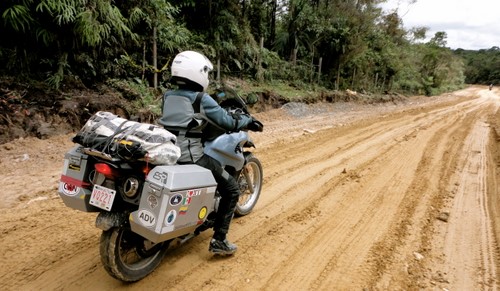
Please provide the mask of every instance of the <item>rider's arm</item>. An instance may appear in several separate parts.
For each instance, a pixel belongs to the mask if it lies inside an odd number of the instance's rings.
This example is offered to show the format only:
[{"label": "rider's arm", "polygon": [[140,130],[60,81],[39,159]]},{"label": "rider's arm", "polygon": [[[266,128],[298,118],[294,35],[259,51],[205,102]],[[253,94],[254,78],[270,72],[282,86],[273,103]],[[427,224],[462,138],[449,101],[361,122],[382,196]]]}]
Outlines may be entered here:
[{"label": "rider's arm", "polygon": [[246,115],[241,115],[237,117],[232,115],[218,104],[212,97],[205,93],[201,100],[201,108],[202,112],[209,120],[211,122],[226,130],[235,131],[239,130],[247,126],[252,120],[252,118]]}]

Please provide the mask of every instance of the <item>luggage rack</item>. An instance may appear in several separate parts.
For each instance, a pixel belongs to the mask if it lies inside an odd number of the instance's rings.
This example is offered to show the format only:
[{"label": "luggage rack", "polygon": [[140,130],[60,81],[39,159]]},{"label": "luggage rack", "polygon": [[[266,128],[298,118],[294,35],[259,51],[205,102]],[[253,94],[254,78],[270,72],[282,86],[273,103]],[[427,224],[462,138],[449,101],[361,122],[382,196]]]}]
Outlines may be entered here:
[{"label": "luggage rack", "polygon": [[[106,153],[95,149],[84,147],[82,152],[88,155],[96,157],[112,162],[126,161],[130,161],[132,160],[125,160],[127,159],[113,157],[112,155]],[[133,161],[146,162],[148,161],[146,157],[144,158],[142,158],[134,160]]]},{"label": "luggage rack", "polygon": [[92,156],[101,158],[113,162],[119,161],[122,159],[112,157],[111,155],[91,148],[84,148],[83,151],[86,154]]}]

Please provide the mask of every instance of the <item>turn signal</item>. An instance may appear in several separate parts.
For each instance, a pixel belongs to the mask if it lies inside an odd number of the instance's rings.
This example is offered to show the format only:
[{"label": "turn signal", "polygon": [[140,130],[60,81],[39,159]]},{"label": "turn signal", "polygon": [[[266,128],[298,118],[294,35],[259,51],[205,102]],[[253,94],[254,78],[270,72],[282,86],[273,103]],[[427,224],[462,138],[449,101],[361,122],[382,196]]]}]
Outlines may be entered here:
[{"label": "turn signal", "polygon": [[146,176],[148,175],[151,169],[150,169],[148,165],[145,165],[142,170],[142,171],[145,175]]}]

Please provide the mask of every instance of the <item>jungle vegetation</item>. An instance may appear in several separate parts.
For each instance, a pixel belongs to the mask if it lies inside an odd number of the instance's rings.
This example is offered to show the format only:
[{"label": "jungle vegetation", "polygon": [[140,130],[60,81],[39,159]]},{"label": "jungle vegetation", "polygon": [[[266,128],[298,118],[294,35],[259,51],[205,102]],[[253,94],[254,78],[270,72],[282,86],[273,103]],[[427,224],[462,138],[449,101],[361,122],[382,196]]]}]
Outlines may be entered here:
[{"label": "jungle vegetation", "polygon": [[315,89],[320,88],[374,92],[395,92],[432,95],[462,87],[466,83],[500,83],[500,52],[498,47],[480,51],[452,50],[446,47],[446,32],[438,32],[429,41],[425,41],[428,28],[422,27],[405,30],[397,11],[384,12],[377,5],[385,0],[146,0],[2,0],[0,4],[0,74],[44,81],[55,89],[70,83],[90,87],[97,83],[120,80],[140,83],[152,88],[159,88],[169,79],[169,67],[174,55],[183,50],[197,50],[208,56],[217,67],[219,76],[240,78],[263,83],[283,83],[293,86]]}]

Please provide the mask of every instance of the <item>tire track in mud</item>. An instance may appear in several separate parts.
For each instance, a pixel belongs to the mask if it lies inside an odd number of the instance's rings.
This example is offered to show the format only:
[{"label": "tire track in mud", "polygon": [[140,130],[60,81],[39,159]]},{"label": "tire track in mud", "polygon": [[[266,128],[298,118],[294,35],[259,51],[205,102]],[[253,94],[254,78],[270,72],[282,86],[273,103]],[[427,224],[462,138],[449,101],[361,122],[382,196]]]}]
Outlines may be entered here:
[{"label": "tire track in mud", "polygon": [[[424,288],[424,284],[420,282],[422,278],[422,269],[415,257],[415,253],[427,255],[427,240],[433,235],[430,222],[435,220],[442,203],[438,203],[445,192],[440,185],[447,182],[455,166],[452,153],[457,152],[461,147],[460,140],[465,137],[470,127],[468,125],[473,118],[464,114],[460,114],[449,120],[444,126],[435,131],[424,148],[423,153],[411,185],[406,194],[398,216],[405,218],[406,224],[394,224],[391,228],[394,232],[398,233],[397,237],[405,238],[405,240],[395,241],[389,235],[373,249],[393,249],[394,256],[388,259],[380,257],[374,259],[386,269],[397,270],[391,273],[381,274],[377,287],[383,289],[391,289]],[[405,247],[401,250],[396,249]]]},{"label": "tire track in mud", "polygon": [[[434,277],[448,284],[440,284],[452,289],[489,289],[494,290],[498,288],[497,277],[498,264],[496,259],[498,255],[498,246],[492,225],[493,221],[499,219],[491,217],[488,207],[489,199],[495,200],[497,195],[497,189],[488,189],[489,185],[495,187],[495,183],[488,185],[487,173],[491,172],[488,167],[495,167],[487,162],[488,151],[489,127],[485,122],[486,112],[471,122],[472,129],[464,141],[462,152],[456,155],[456,171],[450,179],[448,187],[452,200],[445,203],[447,208],[451,208],[449,222],[445,224],[439,224],[435,226],[436,231],[433,241],[425,242],[431,250],[430,261],[434,263],[431,269]],[[498,98],[496,104],[490,106],[489,112],[497,113],[500,103]],[[471,208],[477,210],[470,212]]]},{"label": "tire track in mud", "polygon": [[[413,125],[402,119],[396,124],[389,125],[389,123],[379,122],[375,125],[359,128],[354,132],[348,132],[341,140],[337,138],[336,133],[323,137],[326,131],[319,132],[311,138],[305,137],[292,143],[291,146],[282,147],[284,152],[276,153],[274,151],[269,155],[264,155],[264,165],[266,169],[266,175],[272,176],[272,181],[265,186],[272,189],[275,183],[282,183],[276,188],[281,188],[288,183],[290,177],[297,176],[298,172],[304,172],[304,168],[308,170],[307,176],[303,177],[302,180],[307,180],[315,176],[319,172],[310,167],[321,161],[328,160],[335,156],[338,161],[330,167],[336,168],[340,172],[348,166],[353,157],[357,157],[371,148],[376,148],[376,151],[390,151],[393,144],[387,142],[393,140],[399,142],[406,141],[414,137],[418,131],[423,129],[425,123],[417,122],[421,117],[416,117]],[[259,202],[259,206],[265,203],[265,198],[271,196],[265,196]],[[378,137],[378,141],[374,142],[374,137]],[[305,151],[307,148],[315,150]],[[356,146],[358,148],[350,150]],[[272,195],[270,201],[273,202]],[[322,148],[318,145],[324,145]],[[286,153],[287,150],[292,153]],[[379,152],[375,153],[380,156]]]},{"label": "tire track in mud", "polygon": [[[359,123],[356,124],[356,129],[353,133],[351,128],[344,129],[340,128],[332,129],[339,133],[336,134],[350,135],[349,143],[341,144],[335,144],[336,136],[333,134],[331,140],[326,141],[322,136],[326,130],[318,131],[313,135],[302,136],[301,138],[296,138],[286,142],[279,142],[273,145],[273,153],[264,159],[267,167],[278,163],[281,167],[276,171],[283,172],[289,172],[290,170],[303,167],[297,162],[303,160],[304,156],[309,156],[315,153],[310,151],[304,151],[304,143],[312,144],[311,149],[317,150],[319,145],[331,144],[330,147],[336,146],[339,149],[345,149],[352,146],[352,144],[360,143],[364,140],[369,140],[378,135],[382,134],[388,130],[384,127],[388,122],[379,119],[375,125],[368,126],[374,121],[364,121],[365,126],[361,127]],[[409,114],[413,119],[416,122],[427,117],[428,113],[405,113],[404,116],[408,117]],[[406,133],[402,137],[404,140],[410,138],[418,128],[408,131],[409,129],[401,127],[400,131]],[[266,173],[272,177],[277,172],[272,172],[266,167]],[[322,158],[319,154],[309,158],[310,162],[313,158],[320,159]],[[401,120],[401,125],[407,124],[407,121]],[[265,152],[265,149],[261,151],[259,152]],[[335,152],[329,154],[332,156]],[[437,110],[434,114],[438,114]]]},{"label": "tire track in mud", "polygon": [[[280,283],[281,285],[279,286],[283,287],[282,282]],[[294,277],[292,276],[283,276],[286,277]],[[453,123],[456,121],[452,121],[449,123]],[[310,237],[310,235],[305,235],[308,237]],[[322,225],[324,224],[319,224]],[[277,280],[280,281],[282,280]],[[293,287],[293,284],[292,285]]]},{"label": "tire track in mud", "polygon": [[[377,289],[397,289],[428,288],[435,285],[441,288],[450,289],[450,277],[459,269],[463,269],[463,264],[448,264],[456,270],[451,272],[442,266],[443,255],[437,251],[447,245],[439,237],[435,230],[441,228],[451,222],[444,223],[437,219],[440,215],[462,211],[457,209],[448,210],[446,206],[453,198],[457,182],[452,178],[460,167],[459,162],[465,155],[463,142],[471,133],[473,134],[477,131],[472,125],[479,119],[491,113],[491,106],[477,100],[471,103],[476,104],[475,109],[465,111],[461,122],[453,125],[446,134],[449,137],[441,137],[438,133],[434,139],[435,148],[429,147],[427,155],[433,159],[436,166],[428,169],[436,169],[432,176],[427,174],[428,184],[434,185],[419,198],[414,217],[415,227],[405,243],[406,255],[397,250],[399,254],[391,264],[390,269],[397,270],[387,274],[377,283]],[[461,278],[477,288],[487,280],[474,280],[475,275],[463,273]],[[489,245],[489,252],[484,253],[491,261],[496,255],[490,247],[496,243],[491,240],[482,240],[481,244]],[[464,243],[468,247],[481,241],[481,237],[475,237]],[[477,213],[473,204],[469,204],[466,211]],[[424,255],[422,260],[416,260],[414,252],[418,252]],[[458,284],[451,289],[462,289],[464,285]],[[462,235],[472,236],[466,232],[454,230]],[[479,216],[487,219],[487,213],[483,212]],[[465,256],[473,258],[469,251]],[[476,193],[476,195],[486,195],[486,193]],[[492,232],[484,228],[483,232]],[[441,267],[432,266],[436,264]]]},{"label": "tire track in mud", "polygon": [[[492,238],[491,227],[488,215],[486,198],[484,194],[486,193],[486,155],[484,154],[488,138],[489,128],[483,122],[476,122],[474,125],[476,134],[470,135],[465,142],[465,150],[468,154],[465,159],[466,163],[461,174],[460,183],[455,198],[454,209],[460,210],[455,213],[452,213],[450,219],[462,221],[464,223],[456,224],[452,224],[450,227],[458,228],[458,231],[450,231],[445,240],[445,245],[450,246],[444,250],[445,259],[455,261],[463,266],[463,268],[453,270],[456,274],[453,279],[453,287],[457,287],[469,289],[475,287],[465,280],[469,272],[478,273],[479,281],[487,283],[487,286],[496,289],[494,285],[490,285],[496,271],[496,267],[489,254],[494,253],[492,249]],[[467,215],[467,208],[471,205],[476,205],[480,210],[482,215],[477,221],[477,217]],[[480,238],[480,244],[471,244],[471,239],[475,240],[475,238]],[[456,233],[462,235],[459,240],[455,237]],[[470,252],[474,252],[476,256],[467,256]],[[448,270],[447,273],[453,273]],[[477,260],[481,262],[474,262]],[[479,270],[475,269],[481,267]]]},{"label": "tire track in mud", "polygon": [[[385,220],[383,216],[389,213],[394,213],[394,209],[385,209],[387,200],[385,189],[391,189],[395,196],[405,187],[401,181],[405,181],[404,176],[401,176],[401,171],[404,170],[403,167],[408,167],[408,159],[405,164],[401,163],[402,159],[407,158],[408,154],[412,153],[413,145],[408,145],[406,151],[401,151],[398,156],[394,156],[394,152],[398,153],[393,147],[387,151],[387,155],[391,155],[389,163],[378,163],[376,158],[360,168],[368,167],[372,167],[371,171],[378,172],[384,169],[391,169],[391,172],[386,171],[383,177],[379,176],[375,176],[375,181],[368,180],[368,182],[364,182],[364,177],[362,182],[366,188],[374,185],[372,189],[365,190],[361,189],[360,190],[368,193],[373,192],[378,194],[373,197],[364,196],[363,199],[368,200],[367,204],[372,207],[365,209],[358,209],[371,219],[380,222]],[[340,276],[333,275],[329,277],[330,283],[335,283],[337,287],[341,281],[347,277],[344,273]],[[364,257],[359,254],[363,253],[363,249],[368,249],[363,246],[356,248],[353,252],[354,254],[358,253],[358,257]],[[344,255],[348,248],[352,250],[353,248],[353,242],[347,244],[343,251]],[[344,261],[349,264],[354,265],[352,256],[345,256],[348,258]],[[353,216],[349,211],[345,213],[341,213],[340,217],[344,216],[353,218]],[[401,201],[397,201],[397,203],[389,203],[388,205],[393,207],[398,205]],[[373,233],[368,233],[370,238],[376,241],[376,236],[374,236]],[[364,205],[361,201],[354,201],[353,205]],[[413,162],[414,164],[420,160],[417,155]],[[411,178],[414,170],[410,170],[408,178]],[[292,284],[290,285],[293,286],[304,278],[301,278]],[[366,229],[361,229],[360,233],[366,234]],[[338,219],[333,217],[327,220],[338,221]],[[303,261],[308,255],[306,255],[297,261]],[[333,264],[331,261],[327,266],[328,270]],[[345,268],[351,273],[353,272],[352,268]],[[378,164],[379,169],[373,169],[375,162],[375,167]],[[286,274],[282,277],[290,277],[294,278],[294,276],[290,276]],[[333,285],[326,284],[323,288],[326,288]],[[322,243],[313,242],[312,245],[317,245]],[[306,235],[306,237],[314,237],[314,233],[313,235]],[[363,217],[357,220],[361,222],[363,221]],[[402,199],[397,197],[392,197],[397,200]],[[361,260],[357,265],[361,265],[363,260]],[[317,252],[320,256],[325,253]],[[347,237],[343,233],[340,237]],[[368,274],[363,274],[364,278]],[[382,215],[377,216],[378,212]],[[328,227],[326,223],[324,227]],[[358,282],[361,278],[357,278]],[[383,135],[381,140],[384,140]],[[439,119],[434,122],[437,123]],[[380,265],[376,267],[379,269]],[[353,191],[358,193],[359,191]],[[336,206],[332,205],[330,206],[334,207]],[[356,236],[353,240],[356,240]],[[275,281],[281,281],[280,279]],[[355,254],[354,258],[356,258]]]},{"label": "tire track in mud", "polygon": [[[284,215],[284,218],[267,213],[265,217],[266,221],[258,228],[251,232],[252,237],[258,237],[253,244],[252,242],[248,245],[259,245],[255,250],[264,253],[271,252],[274,247],[273,240],[269,240],[268,236],[271,234],[275,236],[274,241],[279,241],[285,243],[286,247],[280,248],[280,255],[284,258],[274,265],[267,257],[258,257],[255,263],[266,266],[266,270],[256,271],[255,273],[263,274],[268,273],[272,274],[271,270],[282,269],[283,265],[287,265],[288,257],[283,253],[290,249],[301,249],[300,241],[297,246],[293,247],[289,242],[294,242],[293,235],[295,232],[299,237],[308,238],[312,235],[307,232],[307,228],[314,228],[314,224],[310,224],[304,223],[305,219],[310,219],[320,217],[322,212],[317,210],[314,206],[303,208],[298,207],[294,209],[293,214]],[[299,192],[303,188],[309,188],[308,193],[318,193],[314,186],[307,184],[305,186],[299,185],[310,179],[301,177],[299,183],[280,191],[276,195],[281,197],[286,200],[289,206],[279,205],[273,204],[274,209],[292,209],[297,206],[298,202],[290,202],[291,198],[287,193],[292,191]],[[321,171],[311,167],[311,161],[306,162],[301,165],[308,170],[307,176],[313,176],[320,173],[327,177],[328,175]],[[291,224],[289,222],[297,220],[306,225],[306,230]],[[319,185],[327,185],[323,188],[330,188],[321,178],[313,183]],[[279,286],[283,287],[283,277],[277,280],[267,279],[263,281],[271,280],[273,282],[278,282]],[[274,287],[268,282],[259,288],[270,288]],[[284,278],[293,278],[298,274],[285,274]],[[266,185],[267,191],[273,192],[273,185]],[[316,194],[308,199],[324,199]],[[208,277],[203,282],[212,282],[216,279]],[[267,241],[269,245],[269,250],[261,241]],[[338,169],[329,175],[333,176],[338,175]],[[340,215],[340,217],[349,217],[349,212],[345,215]],[[281,177],[280,180],[290,181],[289,179]],[[292,170],[291,176],[297,176]],[[345,249],[351,246],[347,243]],[[217,283],[222,283],[222,277]],[[291,286],[296,286],[296,283],[291,283]],[[280,190],[281,185],[275,186]],[[284,166],[280,164],[277,166],[281,168]],[[339,237],[344,237],[347,235],[343,234]],[[303,276],[299,276],[302,282]],[[293,263],[288,265],[296,266]],[[260,287],[257,284],[253,287]],[[256,257],[253,253],[251,257]],[[274,181],[279,178],[273,178]],[[239,282],[241,285],[245,282]],[[254,282],[255,278],[250,281]],[[382,139],[381,143],[385,143]],[[245,249],[248,246],[244,245]],[[336,184],[332,186],[337,187]],[[248,241],[244,239],[245,243]],[[359,203],[354,205],[360,205]],[[247,231],[245,233],[251,233]],[[239,240],[243,240],[241,237]]]}]

